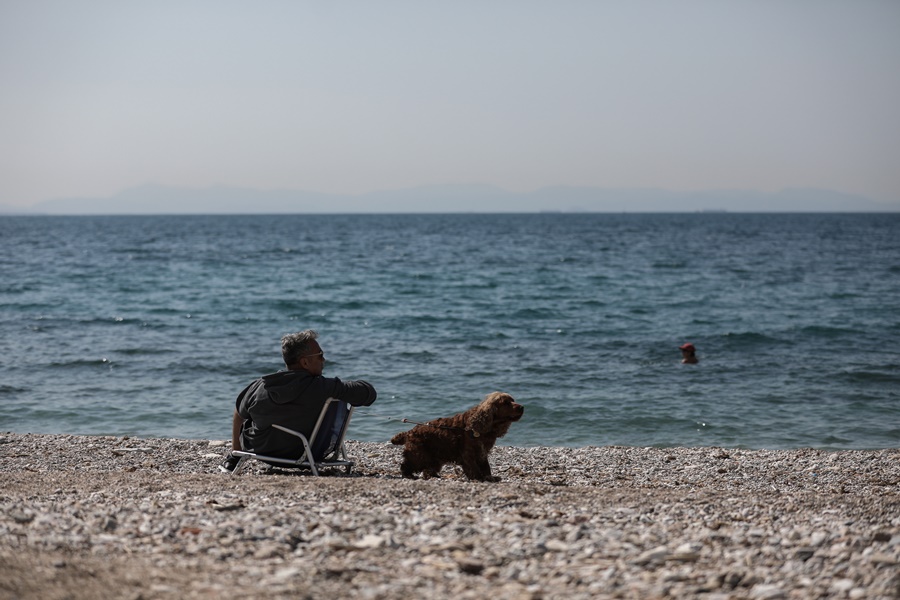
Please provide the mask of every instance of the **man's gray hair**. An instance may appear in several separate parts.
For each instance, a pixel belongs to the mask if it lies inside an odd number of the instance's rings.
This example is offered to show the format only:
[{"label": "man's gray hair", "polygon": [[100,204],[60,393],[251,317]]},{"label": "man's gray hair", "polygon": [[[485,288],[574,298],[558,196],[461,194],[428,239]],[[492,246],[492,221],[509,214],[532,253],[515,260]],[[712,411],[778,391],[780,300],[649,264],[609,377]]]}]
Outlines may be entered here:
[{"label": "man's gray hair", "polygon": [[312,330],[307,330],[296,333],[287,334],[281,338],[282,354],[285,365],[288,367],[295,365],[303,356],[309,353],[311,343],[316,340],[318,335],[316,331]]}]

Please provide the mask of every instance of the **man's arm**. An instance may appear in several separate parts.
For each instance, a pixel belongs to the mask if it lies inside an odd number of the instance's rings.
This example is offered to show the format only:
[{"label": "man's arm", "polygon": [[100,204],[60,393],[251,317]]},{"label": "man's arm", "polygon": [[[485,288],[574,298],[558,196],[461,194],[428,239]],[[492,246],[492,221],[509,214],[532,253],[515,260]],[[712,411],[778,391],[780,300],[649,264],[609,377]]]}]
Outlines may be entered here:
[{"label": "man's arm", "polygon": [[336,378],[336,384],[332,396],[344,401],[353,406],[369,406],[376,400],[377,396],[376,390],[370,383],[361,380],[353,381],[342,381]]},{"label": "man's arm", "polygon": [[232,450],[242,450],[241,446],[240,437],[243,424],[243,420],[236,409],[233,416],[232,439]]}]

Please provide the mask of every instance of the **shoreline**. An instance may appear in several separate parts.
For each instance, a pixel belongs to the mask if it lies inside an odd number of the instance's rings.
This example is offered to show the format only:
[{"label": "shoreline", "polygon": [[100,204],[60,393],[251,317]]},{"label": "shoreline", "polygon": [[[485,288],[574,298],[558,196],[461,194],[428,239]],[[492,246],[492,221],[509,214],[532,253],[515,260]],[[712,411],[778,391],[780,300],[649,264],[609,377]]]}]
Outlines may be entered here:
[{"label": "shoreline", "polygon": [[249,589],[277,599],[320,594],[375,598],[640,598],[695,597],[716,599],[767,598],[900,598],[900,450],[749,450],[724,448],[552,447],[496,447],[489,458],[500,483],[472,483],[448,465],[437,480],[404,480],[399,475],[400,448],[386,443],[347,441],[348,455],[358,463],[349,477],[332,474],[322,477],[252,463],[236,478],[216,471],[225,451],[226,441],[0,433],[0,598],[213,598]]}]

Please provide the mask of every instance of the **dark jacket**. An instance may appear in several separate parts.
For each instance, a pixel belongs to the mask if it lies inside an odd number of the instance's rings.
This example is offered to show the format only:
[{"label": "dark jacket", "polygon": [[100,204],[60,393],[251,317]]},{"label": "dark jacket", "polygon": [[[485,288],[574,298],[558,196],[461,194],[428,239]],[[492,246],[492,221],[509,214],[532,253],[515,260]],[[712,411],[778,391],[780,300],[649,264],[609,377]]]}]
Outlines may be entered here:
[{"label": "dark jacket", "polygon": [[286,458],[298,458],[302,452],[302,445],[296,437],[270,426],[276,424],[301,432],[308,437],[312,432],[322,408],[328,398],[336,398],[354,406],[368,406],[374,402],[377,394],[373,386],[366,381],[343,381],[339,379],[313,375],[304,370],[292,370],[266,375],[252,383],[240,393],[236,401],[237,412],[244,421],[241,436],[241,444],[244,450],[251,450],[258,453]]}]

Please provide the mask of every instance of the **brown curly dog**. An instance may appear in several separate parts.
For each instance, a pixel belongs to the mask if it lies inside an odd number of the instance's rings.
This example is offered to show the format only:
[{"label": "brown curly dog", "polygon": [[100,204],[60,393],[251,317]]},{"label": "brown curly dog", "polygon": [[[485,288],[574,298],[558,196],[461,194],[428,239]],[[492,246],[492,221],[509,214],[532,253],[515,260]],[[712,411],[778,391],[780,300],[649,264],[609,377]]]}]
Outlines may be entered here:
[{"label": "brown curly dog", "polygon": [[471,480],[495,482],[501,479],[492,475],[488,455],[498,438],[506,434],[511,424],[522,417],[525,407],[515,402],[508,393],[494,392],[487,395],[480,404],[466,411],[447,418],[440,418],[416,426],[409,431],[398,433],[391,439],[391,443],[404,446],[401,474],[407,478],[415,478],[415,473],[422,473],[423,478],[437,477],[444,464],[453,463],[460,465],[467,478]]}]

